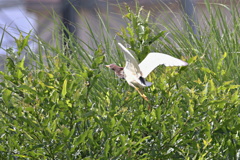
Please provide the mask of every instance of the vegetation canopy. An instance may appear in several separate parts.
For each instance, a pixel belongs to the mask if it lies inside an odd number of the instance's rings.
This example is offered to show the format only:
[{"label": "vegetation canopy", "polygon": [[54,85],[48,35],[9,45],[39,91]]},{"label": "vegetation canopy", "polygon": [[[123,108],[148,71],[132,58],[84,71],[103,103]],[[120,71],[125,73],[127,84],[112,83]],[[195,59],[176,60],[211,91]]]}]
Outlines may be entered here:
[{"label": "vegetation canopy", "polygon": [[[221,10],[222,5],[211,5],[207,3],[208,14],[203,16],[205,28],[196,23],[198,34],[193,33],[187,21],[183,17],[184,25],[188,30],[180,30],[175,22],[166,23],[159,20],[152,22],[154,15],[138,6],[133,10],[128,6],[120,6],[126,26],[117,31],[117,42],[108,24],[99,13],[99,27],[102,32],[95,33],[87,20],[82,19],[88,29],[88,34],[91,38],[91,45],[69,33],[68,39],[58,33],[62,30],[68,31],[58,20],[54,21],[55,27],[52,34],[54,46],[38,38],[34,39],[39,46],[37,51],[32,51],[27,42],[33,41],[30,36],[22,37],[16,37],[17,50],[9,49],[5,70],[0,72],[1,77],[0,100],[0,159],[156,159],[240,159],[240,142],[239,133],[240,129],[239,68],[239,49],[240,27],[239,14],[237,6],[225,7],[231,15],[231,22],[227,21]],[[150,87],[145,89],[145,93],[149,99],[149,104],[144,101],[125,81],[118,78],[104,65],[114,63],[122,66],[125,64],[123,53],[117,45],[118,41],[127,46],[140,62],[150,52],[156,51],[168,54],[188,62],[189,66],[181,67],[159,67],[147,78],[154,84]],[[159,22],[166,30],[159,30],[157,26]],[[146,106],[151,105],[151,112]],[[65,40],[65,44],[60,43]]]}]

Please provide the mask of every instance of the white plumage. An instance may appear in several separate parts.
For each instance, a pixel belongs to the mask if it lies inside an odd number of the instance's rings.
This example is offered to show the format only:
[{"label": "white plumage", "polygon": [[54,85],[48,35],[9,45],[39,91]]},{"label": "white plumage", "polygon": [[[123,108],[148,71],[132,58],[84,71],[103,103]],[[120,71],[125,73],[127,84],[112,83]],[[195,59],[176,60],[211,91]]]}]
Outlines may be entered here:
[{"label": "white plumage", "polygon": [[125,78],[129,85],[130,85],[135,88],[137,87],[142,88],[148,86],[149,86],[153,83],[145,81],[145,79],[156,67],[160,65],[171,66],[185,66],[189,64],[185,62],[179,59],[178,59],[166,54],[154,52],[153,53],[149,53],[143,61],[142,61],[139,65],[137,61],[129,51],[120,43],[117,44],[126,52],[124,52],[124,56],[126,61],[126,64],[124,68],[124,74]]},{"label": "white plumage", "polygon": [[185,66],[189,64],[179,59],[173,57],[169,55],[161,53],[151,52],[153,53],[149,53],[146,57],[139,65],[140,70],[142,73],[142,77],[145,78],[158,66],[160,65],[171,66]]}]

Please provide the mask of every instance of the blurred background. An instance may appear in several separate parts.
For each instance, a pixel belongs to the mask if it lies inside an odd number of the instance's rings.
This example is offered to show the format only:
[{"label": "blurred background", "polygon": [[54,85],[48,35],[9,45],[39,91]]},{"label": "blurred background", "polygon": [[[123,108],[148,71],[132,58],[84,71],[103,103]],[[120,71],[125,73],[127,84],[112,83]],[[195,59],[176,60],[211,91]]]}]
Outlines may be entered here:
[{"label": "blurred background", "polygon": [[[51,41],[52,34],[50,34],[55,23],[52,15],[55,14],[59,15],[62,21],[69,30],[87,43],[89,38],[84,23],[87,23],[82,19],[86,19],[94,32],[98,33],[99,14],[102,18],[102,20],[108,21],[111,31],[116,34],[120,27],[124,26],[125,24],[122,18],[122,14],[119,9],[119,5],[123,5],[123,3],[127,3],[129,6],[134,8],[134,7],[138,1],[139,6],[144,6],[144,10],[150,10],[151,14],[155,15],[153,21],[160,19],[166,22],[170,20],[179,23],[179,28],[182,29],[181,20],[182,14],[187,14],[191,18],[188,22],[195,22],[197,18],[197,22],[204,27],[204,22],[201,22],[202,12],[208,12],[204,4],[204,0],[137,0],[139,1],[131,0],[55,0],[0,0],[0,29],[1,41],[0,55],[6,55],[6,49],[10,47],[17,47],[14,45],[15,37],[19,38],[20,32],[24,37],[31,31],[31,35],[37,35],[46,41]],[[231,3],[238,3],[238,0],[209,0],[210,3],[219,3],[227,5]],[[228,16],[229,12],[226,8],[222,7],[226,12],[225,16]],[[158,29],[162,29],[160,23]],[[192,25],[193,30],[196,30],[193,24]],[[34,44],[29,44],[33,46],[34,48]]]}]

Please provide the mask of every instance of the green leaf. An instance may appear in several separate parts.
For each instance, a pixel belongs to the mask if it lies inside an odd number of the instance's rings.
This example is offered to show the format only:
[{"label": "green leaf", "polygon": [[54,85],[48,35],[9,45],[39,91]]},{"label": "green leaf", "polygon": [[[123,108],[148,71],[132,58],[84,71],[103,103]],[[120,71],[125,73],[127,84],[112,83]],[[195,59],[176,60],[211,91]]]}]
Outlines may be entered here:
[{"label": "green leaf", "polygon": [[157,109],[156,107],[156,114],[157,120],[159,120],[160,122],[161,118],[161,108],[160,105]]},{"label": "green leaf", "polygon": [[23,70],[24,70],[25,55],[22,59],[21,59],[20,63],[19,61],[17,65],[18,67],[19,68]]},{"label": "green leaf", "polygon": [[67,92],[67,79],[65,79],[62,87],[62,96],[64,99]]},{"label": "green leaf", "polygon": [[92,66],[93,69],[97,68],[98,70],[98,66],[103,63],[105,56],[103,56],[105,55],[94,58]]},{"label": "green leaf", "polygon": [[215,73],[211,70],[208,68],[202,67],[201,70],[207,73],[209,73],[213,75],[216,75],[216,73]]},{"label": "green leaf", "polygon": [[146,40],[146,44],[152,44],[153,43],[161,37],[163,37],[163,35],[168,31],[162,31],[156,35],[151,39],[147,41]]},{"label": "green leaf", "polygon": [[13,60],[12,59],[8,57],[7,60],[7,66],[9,71],[14,71],[15,69],[15,65]]},{"label": "green leaf", "polygon": [[[86,142],[85,139],[87,137],[88,133],[88,131],[86,131],[79,136],[75,138],[74,137],[73,145],[76,147],[80,145],[80,143],[82,143]],[[73,150],[72,149],[72,151],[73,151]]]},{"label": "green leaf", "polygon": [[234,102],[240,101],[239,100],[239,95],[238,90],[236,90],[231,97],[231,101]]},{"label": "green leaf", "polygon": [[108,155],[110,148],[109,140],[108,139],[105,141],[104,148],[104,155],[106,159],[108,156]]},{"label": "green leaf", "polygon": [[2,93],[3,91],[3,97],[2,95],[3,99],[3,100],[5,104],[9,105],[10,100],[12,92],[13,91],[11,91],[7,89],[3,89]]},{"label": "green leaf", "polygon": [[17,43],[18,51],[17,52],[19,56],[20,56],[23,49],[28,45],[28,41],[31,34],[31,30],[25,38],[22,34],[22,32],[20,32],[20,35],[18,39],[16,37],[15,39],[16,45]]},{"label": "green leaf", "polygon": [[22,85],[18,87],[18,89],[24,91],[22,92],[29,93],[34,95],[38,95],[37,94],[36,90],[35,90],[30,87],[26,85]]},{"label": "green leaf", "polygon": [[16,68],[16,77],[17,79],[21,79],[23,76],[23,75],[22,71],[18,68],[17,70]]},{"label": "green leaf", "polygon": [[28,44],[29,39],[31,35],[31,32],[33,31],[30,31],[27,36],[23,39],[22,44],[22,48],[26,47]]},{"label": "green leaf", "polygon": [[14,154],[14,156],[26,159],[31,158],[30,156],[18,154]]},{"label": "green leaf", "polygon": [[0,150],[1,152],[5,152],[7,151],[3,148],[5,147],[0,144]]},{"label": "green leaf", "polygon": [[66,136],[66,137],[70,134],[70,130],[68,128],[64,127],[63,130],[64,136]]}]

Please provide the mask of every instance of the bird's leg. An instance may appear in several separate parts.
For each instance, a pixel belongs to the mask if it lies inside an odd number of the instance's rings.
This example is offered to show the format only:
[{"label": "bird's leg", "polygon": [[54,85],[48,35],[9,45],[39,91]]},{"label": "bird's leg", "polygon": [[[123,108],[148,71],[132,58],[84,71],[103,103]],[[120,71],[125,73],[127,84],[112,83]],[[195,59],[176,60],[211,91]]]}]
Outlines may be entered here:
[{"label": "bird's leg", "polygon": [[141,96],[143,99],[144,97],[144,100],[148,101],[148,99],[146,95],[144,94],[142,89],[140,88],[135,87],[135,88]]},{"label": "bird's leg", "polygon": [[142,89],[140,88],[134,87],[138,92],[141,96],[142,98],[148,102],[148,110],[151,111],[151,107],[149,103],[149,101],[146,95],[144,94]]}]

